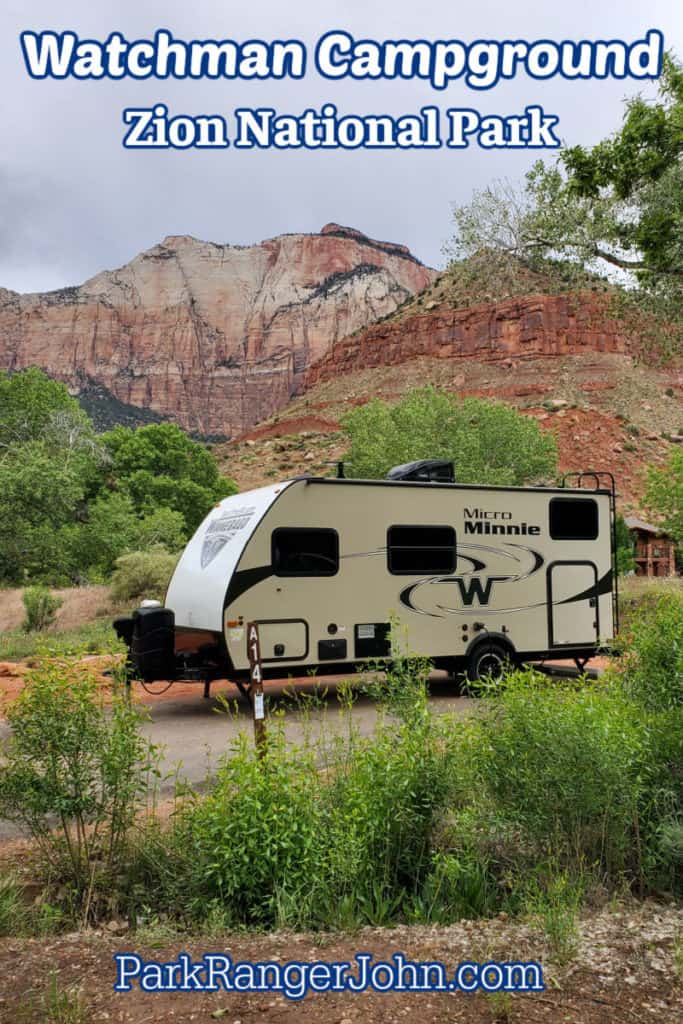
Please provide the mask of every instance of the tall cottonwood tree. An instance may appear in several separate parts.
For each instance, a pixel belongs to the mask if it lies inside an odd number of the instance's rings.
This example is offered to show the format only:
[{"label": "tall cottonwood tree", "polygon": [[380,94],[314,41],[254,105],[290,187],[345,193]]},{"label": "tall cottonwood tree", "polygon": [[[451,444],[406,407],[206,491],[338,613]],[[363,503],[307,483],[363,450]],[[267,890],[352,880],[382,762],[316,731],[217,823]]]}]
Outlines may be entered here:
[{"label": "tall cottonwood tree", "polygon": [[[487,248],[532,265],[561,260],[575,267],[578,279],[587,269],[627,285],[630,297],[666,319],[683,322],[683,65],[668,55],[664,61],[657,99],[649,101],[640,96],[627,102],[621,129],[591,148],[576,146],[564,147],[555,163],[535,162],[521,188],[499,181],[474,194],[469,204],[454,207],[455,234],[445,252],[457,261]],[[680,346],[681,332],[674,332]]]}]

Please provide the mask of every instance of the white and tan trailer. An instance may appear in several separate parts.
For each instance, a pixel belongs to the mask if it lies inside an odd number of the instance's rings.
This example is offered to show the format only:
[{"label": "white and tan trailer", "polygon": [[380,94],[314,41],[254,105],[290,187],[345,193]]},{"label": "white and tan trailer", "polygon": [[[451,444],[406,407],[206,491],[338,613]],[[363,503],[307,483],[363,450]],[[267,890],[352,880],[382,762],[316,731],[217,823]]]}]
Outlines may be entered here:
[{"label": "white and tan trailer", "polygon": [[122,630],[131,644],[133,664],[142,678],[242,678],[248,675],[246,623],[258,622],[264,672],[280,677],[316,669],[336,672],[391,656],[390,621],[411,651],[430,657],[437,666],[466,670],[471,679],[498,672],[504,663],[562,657],[585,663],[616,631],[614,483],[603,486],[603,474],[574,474],[575,487],[509,487],[473,486],[448,482],[448,464],[433,461],[398,467],[387,480],[301,477],[226,498],[210,512],[183,552],[170,584],[164,608],[139,610]]}]

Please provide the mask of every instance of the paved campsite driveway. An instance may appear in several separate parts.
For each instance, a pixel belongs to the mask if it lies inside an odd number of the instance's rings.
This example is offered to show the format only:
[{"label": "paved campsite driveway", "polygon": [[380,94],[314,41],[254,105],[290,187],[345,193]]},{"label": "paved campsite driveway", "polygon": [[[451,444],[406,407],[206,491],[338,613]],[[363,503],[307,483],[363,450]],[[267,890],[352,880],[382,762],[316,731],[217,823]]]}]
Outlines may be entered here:
[{"label": "paved campsite driveway", "polygon": [[[250,705],[240,698],[237,689],[229,686],[222,691],[236,709],[227,715],[217,699],[204,700],[201,685],[195,691],[176,698],[160,701],[150,705],[151,720],[143,730],[152,741],[164,745],[163,768],[165,773],[174,772],[177,766],[179,777],[195,784],[201,783],[215,771],[217,760],[230,749],[230,745],[241,730],[246,730],[251,741],[253,730]],[[348,730],[348,718],[341,713],[336,686],[338,676],[316,681],[323,706],[302,711],[297,706],[297,701],[305,704],[307,696],[316,693],[316,684],[310,679],[281,682],[266,682],[265,688],[268,698],[282,708],[287,740],[293,744],[301,743],[307,734],[313,740],[324,730],[327,735],[341,734]],[[463,714],[478,703],[470,698],[458,696],[454,683],[444,673],[434,672],[431,684],[430,704],[437,714],[452,713]],[[353,726],[364,736],[371,732],[378,716],[377,704],[362,695],[354,704],[352,714]],[[167,778],[162,787],[162,794],[172,793],[175,779]]]},{"label": "paved campsite driveway", "polygon": [[[203,699],[201,685],[182,684],[170,689],[163,699],[151,700],[147,705],[151,719],[143,726],[144,735],[162,748],[162,780],[159,794],[162,800],[173,794],[177,779],[199,786],[213,775],[220,757],[226,753],[241,730],[246,730],[251,742],[253,729],[250,707],[234,686],[216,683],[215,692],[224,694],[231,703],[231,714],[226,713],[214,694],[210,700]],[[340,713],[337,682],[346,676],[313,680],[309,678],[265,683],[267,696],[282,708],[287,740],[293,744],[301,743],[307,734],[313,740],[324,730],[327,735],[341,734],[348,730],[348,718]],[[442,672],[434,672],[430,685],[430,704],[436,714],[452,713],[464,714],[478,703],[473,699],[458,696],[455,683]],[[361,695],[353,705],[352,722],[361,735],[369,735],[378,717],[377,704]],[[17,836],[15,828],[0,819],[0,839]],[[0,719],[0,743],[9,733],[8,724]],[[322,706],[311,707],[310,697],[317,691]],[[308,696],[309,709],[303,712],[299,707],[306,704]]]}]

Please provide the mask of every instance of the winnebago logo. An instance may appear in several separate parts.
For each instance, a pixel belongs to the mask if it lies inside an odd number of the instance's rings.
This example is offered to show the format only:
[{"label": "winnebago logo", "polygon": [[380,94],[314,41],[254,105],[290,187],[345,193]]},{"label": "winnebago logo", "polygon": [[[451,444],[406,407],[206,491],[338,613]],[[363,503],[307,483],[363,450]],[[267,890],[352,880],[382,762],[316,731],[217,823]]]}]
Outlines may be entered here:
[{"label": "winnebago logo", "polygon": [[[466,614],[475,606],[485,613],[499,586],[517,583],[529,579],[544,565],[544,558],[540,553],[523,544],[505,541],[497,547],[471,542],[458,543],[456,570],[453,574],[427,577],[409,585],[400,594],[401,604],[415,612],[433,617]],[[507,535],[528,534],[537,535],[541,528],[526,523],[496,522],[485,518],[475,519],[476,515],[485,515],[481,509],[469,509],[470,518],[465,523],[472,528],[467,532],[484,534],[501,533]],[[527,606],[497,607],[495,613],[526,610]],[[449,594],[455,589],[458,600],[449,600]],[[497,526],[498,530],[490,529]]]},{"label": "winnebago logo", "polygon": [[209,523],[204,538],[200,560],[202,569],[206,568],[216,556],[232,538],[249,524],[255,512],[255,506],[227,509]]},{"label": "winnebago logo", "polygon": [[528,524],[524,521],[520,523],[511,522],[513,517],[511,512],[476,508],[470,509],[464,508],[465,522],[465,534],[490,535],[526,535],[537,536],[541,534],[540,526]]}]

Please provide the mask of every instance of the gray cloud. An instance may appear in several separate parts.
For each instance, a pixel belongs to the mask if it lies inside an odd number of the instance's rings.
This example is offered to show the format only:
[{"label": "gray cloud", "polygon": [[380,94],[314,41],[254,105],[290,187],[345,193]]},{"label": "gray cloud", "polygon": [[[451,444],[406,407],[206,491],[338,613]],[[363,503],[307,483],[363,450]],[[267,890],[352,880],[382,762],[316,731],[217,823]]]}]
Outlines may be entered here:
[{"label": "gray cloud", "polygon": [[316,231],[329,219],[350,224],[372,235],[406,243],[424,262],[440,265],[442,245],[449,235],[450,206],[496,177],[520,178],[535,155],[522,151],[340,152],[286,151],[131,152],[123,149],[121,111],[127,105],[150,106],[159,100],[175,113],[222,113],[229,116],[237,106],[268,106],[293,114],[330,100],[344,113],[399,113],[417,111],[422,105],[469,106],[485,112],[510,114],[533,102],[560,116],[560,134],[569,142],[593,143],[618,126],[624,97],[640,91],[634,81],[575,82],[558,79],[540,83],[522,76],[479,95],[456,82],[445,92],[435,92],[420,81],[328,82],[311,70],[303,81],[227,82],[185,81],[32,81],[25,72],[18,39],[21,30],[72,29],[82,36],[103,39],[115,28],[129,38],[150,36],[160,26],[183,38],[302,38],[311,48],[322,32],[341,27],[359,38],[616,38],[633,39],[652,27],[663,30],[667,46],[683,54],[683,8],[666,0],[626,0],[618,5],[580,0],[564,7],[524,0],[506,4],[485,0],[473,5],[445,5],[442,0],[375,2],[308,0],[286,5],[270,0],[255,0],[239,5],[231,0],[201,0],[189,6],[176,0],[63,1],[58,8],[47,0],[5,1],[0,18],[2,60],[0,66],[4,147],[0,169],[0,285],[23,291],[75,284],[105,268],[119,265],[166,235],[182,233],[242,245],[286,231]]}]

